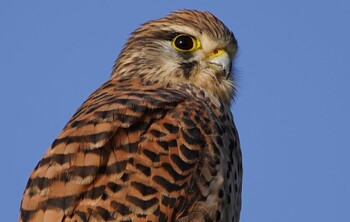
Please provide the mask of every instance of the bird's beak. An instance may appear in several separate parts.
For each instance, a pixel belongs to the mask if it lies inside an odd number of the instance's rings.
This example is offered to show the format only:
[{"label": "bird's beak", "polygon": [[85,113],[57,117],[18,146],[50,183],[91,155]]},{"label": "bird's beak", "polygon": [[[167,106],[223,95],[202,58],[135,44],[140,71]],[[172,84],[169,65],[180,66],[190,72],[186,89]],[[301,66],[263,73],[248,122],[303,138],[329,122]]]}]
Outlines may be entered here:
[{"label": "bird's beak", "polygon": [[209,67],[215,71],[215,73],[223,75],[225,75],[225,78],[228,79],[231,73],[232,61],[229,55],[225,50],[221,49],[217,50],[213,50],[215,51],[211,52],[207,61]]}]

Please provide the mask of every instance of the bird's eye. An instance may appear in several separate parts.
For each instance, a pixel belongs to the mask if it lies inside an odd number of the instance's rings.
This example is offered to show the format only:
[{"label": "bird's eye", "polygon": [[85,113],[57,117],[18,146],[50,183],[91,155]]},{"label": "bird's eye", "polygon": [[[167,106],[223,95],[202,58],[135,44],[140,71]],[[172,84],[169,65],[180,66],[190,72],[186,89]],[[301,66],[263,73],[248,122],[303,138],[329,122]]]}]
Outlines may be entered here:
[{"label": "bird's eye", "polygon": [[179,34],[181,35],[177,35],[172,41],[172,44],[175,49],[182,52],[191,52],[196,50],[200,47],[200,43],[198,39],[192,36],[184,34]]}]

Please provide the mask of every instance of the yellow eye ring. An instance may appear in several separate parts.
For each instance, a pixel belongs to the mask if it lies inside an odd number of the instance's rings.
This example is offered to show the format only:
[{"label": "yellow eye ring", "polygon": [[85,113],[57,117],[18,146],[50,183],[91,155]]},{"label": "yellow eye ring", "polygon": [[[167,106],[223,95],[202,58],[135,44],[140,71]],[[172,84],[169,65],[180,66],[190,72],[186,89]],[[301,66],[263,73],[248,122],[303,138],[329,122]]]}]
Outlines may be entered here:
[{"label": "yellow eye ring", "polygon": [[179,34],[181,35],[177,35],[172,41],[172,46],[177,50],[181,52],[192,52],[200,48],[200,41],[196,38],[190,35],[184,34]]}]

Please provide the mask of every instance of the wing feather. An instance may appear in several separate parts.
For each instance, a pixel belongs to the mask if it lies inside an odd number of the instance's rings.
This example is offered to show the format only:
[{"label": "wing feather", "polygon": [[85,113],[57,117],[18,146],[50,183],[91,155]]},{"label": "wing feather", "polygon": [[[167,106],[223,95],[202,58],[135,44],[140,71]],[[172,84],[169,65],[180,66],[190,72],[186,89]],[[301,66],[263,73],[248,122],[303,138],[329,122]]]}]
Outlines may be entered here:
[{"label": "wing feather", "polygon": [[[191,182],[193,170],[199,159],[199,150],[204,141],[201,130],[193,121],[195,117],[184,111],[189,104],[184,104],[189,95],[185,92],[168,89],[159,90],[156,86],[144,86],[136,79],[121,80],[115,79],[109,81],[92,94],[73,116],[52,144],[31,175],[26,188],[21,206],[21,221],[66,221],[75,219],[85,221],[89,218],[106,219],[155,218],[168,219],[176,216],[173,209],[179,207],[184,201],[187,188]],[[128,84],[128,88],[122,87]]]},{"label": "wing feather", "polygon": [[219,158],[223,155],[224,126],[220,125],[220,103],[209,102],[205,93],[197,88],[185,85],[167,89],[156,85],[142,85],[138,79],[116,79],[107,82],[89,97],[77,111],[58,136],[34,170],[29,180],[22,200],[20,221],[180,221],[195,220],[201,221],[216,215],[211,210],[218,209],[215,203],[220,204],[220,198],[210,196],[219,192],[223,179]]}]

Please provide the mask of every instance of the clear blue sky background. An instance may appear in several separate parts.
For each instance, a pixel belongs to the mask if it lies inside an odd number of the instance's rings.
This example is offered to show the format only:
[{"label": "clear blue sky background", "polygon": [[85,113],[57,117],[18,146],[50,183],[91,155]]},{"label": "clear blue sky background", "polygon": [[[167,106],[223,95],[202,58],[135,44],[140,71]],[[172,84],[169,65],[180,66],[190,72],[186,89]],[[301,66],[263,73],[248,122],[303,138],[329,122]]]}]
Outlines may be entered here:
[{"label": "clear blue sky background", "polygon": [[239,91],[233,110],[237,126],[239,130],[244,158],[244,180],[242,222],[350,221],[350,55],[350,0],[323,1],[319,0],[303,0],[285,1],[271,0],[231,1],[227,0],[177,1],[113,1],[109,0],[101,1],[33,1],[1,0],[0,5],[0,63],[1,169],[1,221],[16,221],[22,193],[29,175],[36,164],[65,124],[79,106],[94,90],[108,79],[112,65],[129,34],[143,22],[166,15],[173,10],[187,8],[211,11],[234,31],[240,46],[239,56],[236,62],[239,82]]}]

